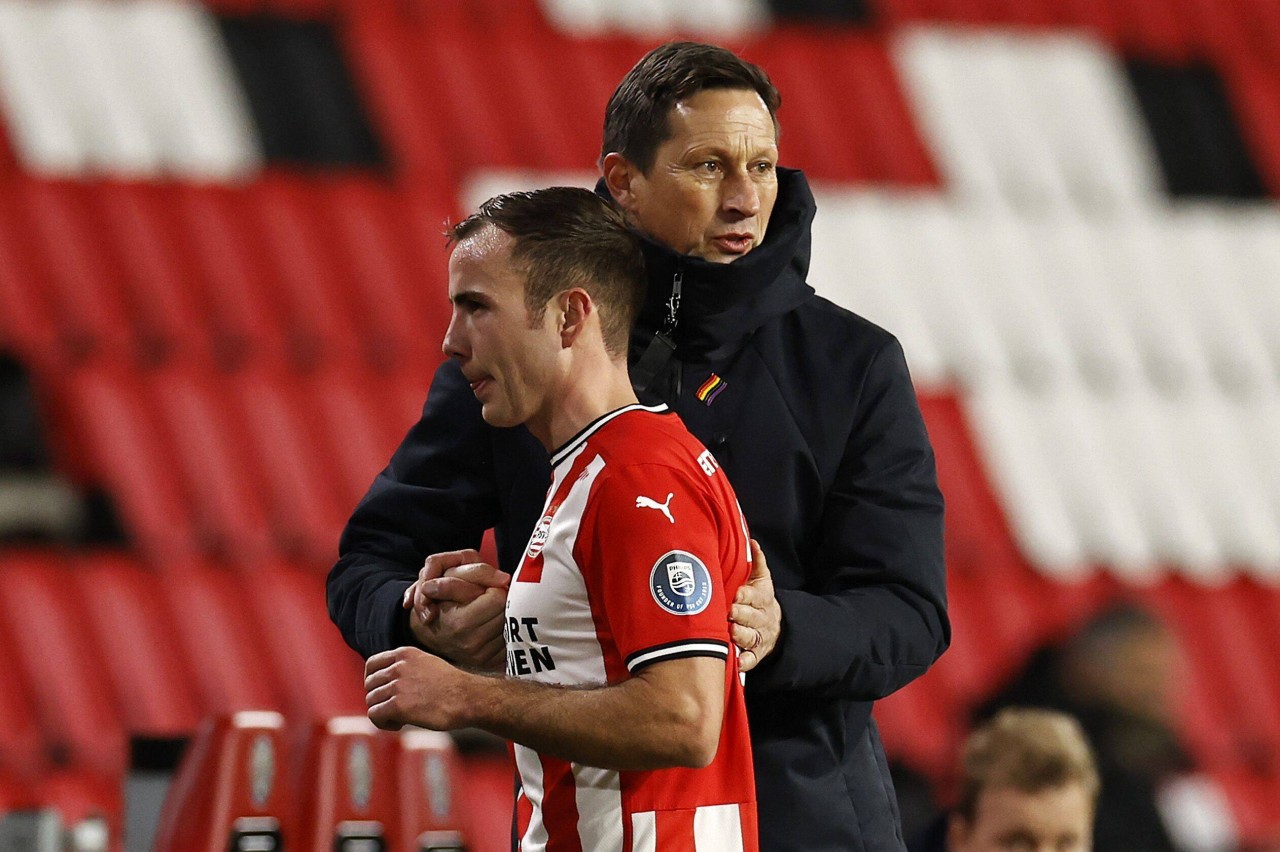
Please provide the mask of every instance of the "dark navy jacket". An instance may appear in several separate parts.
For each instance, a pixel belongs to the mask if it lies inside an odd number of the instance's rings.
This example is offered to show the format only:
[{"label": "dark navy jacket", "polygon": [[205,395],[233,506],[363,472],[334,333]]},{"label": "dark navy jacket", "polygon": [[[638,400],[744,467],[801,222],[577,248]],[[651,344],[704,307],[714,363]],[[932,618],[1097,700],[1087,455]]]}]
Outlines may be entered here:
[{"label": "dark navy jacket", "polygon": [[[801,173],[780,169],[780,193],[763,245],[730,264],[713,264],[646,243],[650,290],[633,338],[632,366],[664,322],[674,279],[681,280],[674,354],[640,392],[642,402],[666,401],[721,462],[768,560],[783,613],[783,633],[777,648],[746,678],[763,850],[902,850],[895,797],[871,713],[872,703],[921,675],[949,645],[942,539],[942,499],[936,485],[934,460],[900,346],[890,333],[814,294],[806,282],[814,201]],[[549,478],[548,454],[524,429],[493,429],[482,422],[478,404],[456,366],[446,362],[435,375],[422,415],[355,511],[341,539],[341,557],[327,580],[330,614],[352,646],[366,656],[411,641],[400,598],[428,553],[477,546],[485,529],[495,527],[502,569],[514,571],[544,500]],[[724,386],[706,405],[696,392],[713,373]]]}]

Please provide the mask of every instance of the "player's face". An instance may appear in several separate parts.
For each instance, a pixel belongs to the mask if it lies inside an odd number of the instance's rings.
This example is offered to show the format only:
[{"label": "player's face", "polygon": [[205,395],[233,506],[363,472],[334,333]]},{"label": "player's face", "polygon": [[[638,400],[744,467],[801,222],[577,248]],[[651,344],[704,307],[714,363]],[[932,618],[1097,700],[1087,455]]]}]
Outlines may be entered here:
[{"label": "player's face", "polygon": [[648,175],[637,173],[631,179],[629,196],[621,201],[641,231],[678,252],[725,264],[749,252],[763,241],[777,195],[777,139],[771,115],[759,95],[751,90],[714,89],[701,91],[677,103],[668,119],[673,135],[659,147]]},{"label": "player's face", "polygon": [[511,264],[512,238],[495,227],[487,225],[455,246],[449,261],[449,294],[453,310],[442,348],[446,355],[457,360],[482,408],[482,416],[489,424],[502,427],[519,425],[540,416],[547,405],[556,367],[556,354],[561,350],[551,308],[538,321],[532,320],[525,301],[525,276]]},{"label": "player's face", "polygon": [[972,824],[955,815],[950,825],[949,848],[952,852],[1088,852],[1092,847],[1092,808],[1083,785],[1070,783],[1032,794],[1006,787],[989,788],[979,795]]}]

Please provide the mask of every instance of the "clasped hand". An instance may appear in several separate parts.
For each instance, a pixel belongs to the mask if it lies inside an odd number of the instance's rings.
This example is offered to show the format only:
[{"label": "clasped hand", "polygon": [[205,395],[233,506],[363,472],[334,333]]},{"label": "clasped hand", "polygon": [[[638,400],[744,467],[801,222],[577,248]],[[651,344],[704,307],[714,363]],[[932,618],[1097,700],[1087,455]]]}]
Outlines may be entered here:
[{"label": "clasped hand", "polygon": [[[402,603],[410,612],[410,627],[423,646],[465,667],[488,671],[502,670],[505,658],[503,631],[506,595],[512,577],[499,569],[484,562],[477,550],[467,549],[436,554],[427,558],[416,581],[407,588]],[[747,673],[773,651],[782,630],[781,612],[763,551],[752,539],[752,569],[747,581],[739,589],[730,610],[730,637],[741,650],[738,668]]]}]

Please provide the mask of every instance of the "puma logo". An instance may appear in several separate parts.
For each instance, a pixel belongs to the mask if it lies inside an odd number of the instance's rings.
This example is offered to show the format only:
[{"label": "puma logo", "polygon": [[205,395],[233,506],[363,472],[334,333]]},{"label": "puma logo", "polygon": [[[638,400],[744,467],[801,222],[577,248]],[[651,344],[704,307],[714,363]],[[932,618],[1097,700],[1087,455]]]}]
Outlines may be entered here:
[{"label": "puma logo", "polygon": [[638,496],[635,504],[637,508],[649,508],[658,510],[662,512],[673,525],[674,519],[669,509],[669,505],[675,494],[669,493],[664,503],[659,503],[645,496]]}]

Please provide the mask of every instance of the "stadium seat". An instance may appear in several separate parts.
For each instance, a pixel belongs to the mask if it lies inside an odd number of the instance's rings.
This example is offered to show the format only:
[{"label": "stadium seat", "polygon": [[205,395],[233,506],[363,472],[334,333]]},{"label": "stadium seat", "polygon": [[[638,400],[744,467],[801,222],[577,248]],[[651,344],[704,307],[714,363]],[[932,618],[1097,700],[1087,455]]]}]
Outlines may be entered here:
[{"label": "stadium seat", "polygon": [[112,496],[127,534],[142,553],[161,565],[201,549],[188,503],[174,474],[176,468],[161,437],[160,429],[142,403],[143,392],[137,379],[123,369],[94,366],[76,371],[67,379],[65,397],[75,414],[74,436],[86,448],[84,454],[91,469],[90,481],[102,485]]},{"label": "stadium seat", "polygon": [[33,703],[47,755],[54,766],[83,768],[112,778],[122,775],[127,763],[127,745],[124,724],[104,670],[101,649],[80,626],[83,609],[92,599],[92,589],[77,590],[89,595],[72,594],[62,564],[50,555],[9,555],[0,587],[0,609]]},{"label": "stadium seat", "polygon": [[67,90],[67,76],[49,73],[50,64],[59,62],[59,53],[51,43],[46,9],[27,3],[0,3],[0,60],[3,64],[7,123],[21,161],[30,169],[45,174],[67,174],[83,171],[89,160],[89,154],[79,131],[76,107]]},{"label": "stadium seat", "polygon": [[45,292],[53,307],[55,326],[73,356],[87,353],[117,359],[155,356],[135,333],[134,317],[130,314],[122,281],[103,255],[101,237],[87,216],[87,185],[64,182],[52,182],[23,178],[13,186],[21,237],[29,246],[36,263],[30,285]]},{"label": "stadium seat", "polygon": [[287,371],[249,367],[229,377],[224,389],[231,419],[241,424],[246,437],[240,451],[257,482],[257,489],[264,505],[276,552],[318,563],[332,562],[336,558],[338,537],[351,507],[341,502],[332,477],[331,459],[324,456],[323,445],[314,428],[310,400],[301,399],[292,386],[297,382]]},{"label": "stadium seat", "polygon": [[344,297],[344,288],[330,259],[329,252],[309,210],[316,200],[304,179],[273,172],[250,190],[242,214],[247,221],[243,224],[261,244],[262,280],[271,282],[282,307],[281,316],[296,360],[309,367],[328,359],[349,363],[361,361],[366,354],[360,346],[365,341],[352,314],[352,307]]},{"label": "stadium seat", "polygon": [[[365,715],[335,717],[304,728],[306,735],[300,773],[296,776],[299,793],[299,839],[291,848],[313,852],[329,852],[334,849],[347,848],[362,840],[369,844],[366,848],[399,848],[397,804],[397,767],[398,735],[378,731]],[[376,846],[380,838],[386,847]]]},{"label": "stadium seat", "polygon": [[1024,550],[1035,565],[1056,578],[1077,578],[1088,572],[1090,564],[1077,531],[1072,523],[1057,483],[1036,439],[1036,420],[1031,394],[1010,382],[991,380],[972,390],[968,397],[976,441],[990,475]]},{"label": "stadium seat", "polygon": [[290,365],[300,369],[309,367],[319,352],[305,350],[305,342],[294,338],[285,322],[275,280],[266,263],[258,233],[249,220],[250,192],[242,188],[180,184],[172,187],[172,201],[166,213],[172,219],[191,278],[190,286],[201,289],[205,321],[214,335],[216,363],[222,368],[234,367],[247,362]]},{"label": "stadium seat", "polygon": [[989,308],[987,300],[973,297],[979,286],[975,280],[981,273],[961,222],[962,214],[956,206],[934,196],[921,195],[884,205],[878,237],[891,249],[897,265],[894,279],[885,286],[901,287],[921,309],[947,369],[960,389],[994,377],[1010,377],[1015,369],[995,315]]},{"label": "stadium seat", "polygon": [[401,848],[409,852],[461,852],[465,847],[462,810],[472,806],[469,779],[462,776],[461,765],[450,736],[444,733],[410,728],[401,732],[397,757],[397,812],[399,816],[398,834]]},{"label": "stadium seat", "polygon": [[166,361],[179,355],[209,361],[215,350],[194,278],[185,267],[169,226],[173,204],[167,193],[145,183],[100,182],[87,185],[87,217],[91,227],[102,235],[105,255],[112,267],[121,271],[127,302],[131,307],[132,327],[119,330],[134,333],[139,347],[157,361]]},{"label": "stadium seat", "polygon": [[224,558],[250,560],[264,557],[272,551],[271,530],[256,477],[233,427],[235,423],[226,404],[224,383],[206,369],[175,366],[154,373],[146,383],[148,403],[154,406],[163,441],[171,448],[175,466],[169,474],[180,483],[190,505],[196,531],[205,552]]},{"label": "stadium seat", "polygon": [[442,180],[444,176],[441,172],[446,160],[442,128],[428,114],[410,75],[404,72],[412,61],[408,44],[408,17],[401,8],[389,2],[364,2],[353,5],[359,12],[348,16],[344,42],[349,52],[349,64],[354,82],[362,93],[374,127],[387,147],[387,156],[392,166],[415,182]]},{"label": "stadium seat", "polygon": [[229,715],[242,710],[266,709],[279,712],[284,709],[286,688],[264,654],[264,632],[248,599],[241,576],[196,560],[162,564],[157,582],[175,631],[174,649],[192,676],[204,715]]},{"label": "stadium seat", "polygon": [[313,721],[364,712],[363,660],[344,643],[339,632],[328,619],[322,573],[271,561],[244,566],[246,574],[238,581],[243,591],[242,602],[264,626],[259,653],[284,695],[286,714],[294,724],[308,724]]},{"label": "stadium seat", "polygon": [[167,793],[153,848],[156,852],[221,852],[225,850],[274,850],[296,847],[302,828],[291,821],[296,793],[291,787],[289,744],[282,715],[273,711],[245,711],[207,718],[189,745]]},{"label": "stadium seat", "polygon": [[1140,383],[1114,394],[1099,394],[1092,397],[1091,415],[1099,425],[1098,434],[1106,443],[1108,456],[1114,461],[1116,478],[1128,492],[1141,520],[1143,529],[1159,563],[1212,583],[1226,576],[1230,570],[1220,541],[1204,505],[1190,484],[1188,466],[1182,462],[1181,450],[1171,431],[1173,427],[1166,406],[1157,393]]},{"label": "stadium seat", "polygon": [[902,259],[897,256],[884,200],[876,193],[839,193],[828,191],[818,195],[819,212],[813,224],[815,246],[808,280],[820,295],[886,328],[891,328],[902,343],[917,391],[924,392],[945,387],[953,377],[953,365],[946,362],[929,324],[927,308],[915,299],[912,289],[903,286]]},{"label": "stadium seat", "polygon": [[185,736],[194,730],[201,715],[186,662],[176,654],[176,630],[157,588],[155,575],[144,569],[137,559],[121,554],[103,552],[77,556],[63,573],[62,582],[89,593],[92,601],[81,621],[81,628],[97,647],[125,728],[133,736],[168,738]]},{"label": "stadium seat", "polygon": [[[19,652],[6,621],[0,625],[0,681],[6,685],[0,692],[0,781],[0,790],[17,789],[23,780],[28,782],[44,768],[47,760],[42,735],[38,723],[37,708]],[[22,555],[3,550],[0,554],[0,574],[7,572],[10,565],[22,562]],[[0,793],[0,813],[4,811],[6,796]]]},{"label": "stadium seat", "polygon": [[1122,463],[1103,433],[1114,425],[1098,415],[1097,395],[1073,380],[1065,380],[1043,397],[1033,400],[1040,451],[1049,462],[1086,554],[1093,564],[1106,564],[1120,579],[1137,584],[1149,582],[1160,572],[1159,560],[1137,507],[1137,499],[1117,471],[1122,469]]}]

